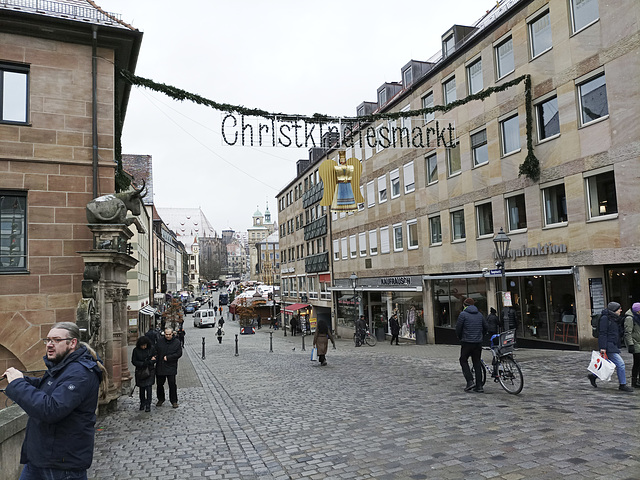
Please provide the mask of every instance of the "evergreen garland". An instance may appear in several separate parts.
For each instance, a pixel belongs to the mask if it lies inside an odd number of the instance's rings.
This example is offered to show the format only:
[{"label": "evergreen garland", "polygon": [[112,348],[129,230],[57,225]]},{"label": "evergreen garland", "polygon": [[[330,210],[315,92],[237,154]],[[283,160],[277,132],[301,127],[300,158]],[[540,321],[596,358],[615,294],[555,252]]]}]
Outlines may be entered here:
[{"label": "evergreen garland", "polygon": [[[304,120],[308,123],[372,123],[378,120],[416,117],[437,112],[446,112],[475,100],[483,101],[493,94],[504,91],[524,81],[525,88],[527,154],[525,160],[519,167],[519,175],[525,175],[536,182],[540,175],[540,165],[533,151],[532,126],[533,121],[532,104],[531,78],[529,74],[523,75],[501,85],[487,88],[479,92],[448,104],[400,112],[386,112],[354,117],[344,117],[330,116],[317,113],[311,116],[270,112],[261,109],[249,108],[242,106],[220,103],[175,87],[137,76],[126,70],[119,70],[121,77],[131,85],[138,86],[162,93],[173,99],[181,101],[187,100],[202,105],[208,106],[218,111],[256,117],[286,121]],[[120,126],[116,134],[116,155],[119,171],[121,171],[121,154],[117,151],[120,147],[121,121]]]}]

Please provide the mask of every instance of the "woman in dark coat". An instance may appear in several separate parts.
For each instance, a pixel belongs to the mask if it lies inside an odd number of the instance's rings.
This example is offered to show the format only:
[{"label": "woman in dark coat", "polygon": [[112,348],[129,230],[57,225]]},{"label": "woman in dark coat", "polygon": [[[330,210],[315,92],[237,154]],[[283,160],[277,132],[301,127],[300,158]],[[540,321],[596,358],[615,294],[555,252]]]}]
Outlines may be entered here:
[{"label": "woman in dark coat", "polygon": [[328,342],[330,339],[335,349],[335,341],[328,327],[326,320],[321,320],[318,321],[316,329],[313,340],[313,346],[317,348],[318,354],[318,360],[323,367],[327,365],[326,359],[326,355],[328,347]]},{"label": "woman in dark coat", "polygon": [[[155,348],[147,336],[142,336],[137,341],[132,353],[132,363],[135,367],[135,378],[136,384],[139,388],[140,402],[140,410],[150,411],[152,388],[155,381],[155,373],[156,353]],[[143,371],[148,368],[148,376],[144,377]]]},{"label": "woman in dark coat", "polygon": [[391,340],[391,344],[392,346],[395,338],[396,345],[400,344],[398,342],[398,340],[400,331],[400,327],[399,322],[397,316],[398,315],[394,313],[391,318],[389,324],[392,337]]}]

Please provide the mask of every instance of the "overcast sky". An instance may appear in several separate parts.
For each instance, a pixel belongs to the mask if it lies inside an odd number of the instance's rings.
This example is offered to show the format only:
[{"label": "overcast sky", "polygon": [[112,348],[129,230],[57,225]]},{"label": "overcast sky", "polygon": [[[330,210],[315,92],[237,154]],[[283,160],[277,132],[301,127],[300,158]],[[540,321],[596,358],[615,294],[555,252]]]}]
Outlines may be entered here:
[{"label": "overcast sky", "polygon": [[[410,60],[426,61],[440,50],[441,35],[454,24],[471,25],[496,4],[494,0],[406,0],[402,2],[371,0],[327,0],[313,3],[299,0],[189,0],[181,2],[165,0],[96,0],[97,4],[107,11],[120,14],[122,19],[144,33],[136,71],[137,75],[174,86],[219,102],[278,112],[311,115],[318,113],[339,116],[354,116],[357,105],[364,101],[376,101],[376,89],[385,82],[401,82],[401,68]],[[251,218],[257,207],[263,214],[267,200],[273,218],[277,220],[276,196],[295,176],[295,161],[309,156],[306,150],[282,148],[260,148],[223,146],[220,133],[221,113],[210,108],[190,103],[173,101],[164,95],[133,86],[124,126],[123,153],[152,155],[153,159],[155,205],[162,207],[201,208],[218,233],[228,227],[240,232],[251,226]]]}]

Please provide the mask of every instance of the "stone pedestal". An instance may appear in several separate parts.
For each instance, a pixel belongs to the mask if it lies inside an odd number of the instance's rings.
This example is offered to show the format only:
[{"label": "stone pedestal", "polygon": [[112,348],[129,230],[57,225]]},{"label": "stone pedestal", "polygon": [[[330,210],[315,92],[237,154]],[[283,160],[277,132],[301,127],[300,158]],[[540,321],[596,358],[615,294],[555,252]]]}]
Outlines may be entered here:
[{"label": "stone pedestal", "polygon": [[83,286],[83,298],[78,307],[77,322],[83,333],[84,340],[88,342],[101,357],[109,375],[109,386],[106,399],[100,401],[101,410],[113,408],[119,396],[130,391],[131,385],[131,375],[128,369],[128,356],[126,339],[127,325],[126,307],[129,291],[127,287],[127,272],[139,262],[128,253],[128,242],[133,235],[126,224],[88,224],[93,234],[93,250],[86,252],[77,252],[82,256],[85,263]]}]

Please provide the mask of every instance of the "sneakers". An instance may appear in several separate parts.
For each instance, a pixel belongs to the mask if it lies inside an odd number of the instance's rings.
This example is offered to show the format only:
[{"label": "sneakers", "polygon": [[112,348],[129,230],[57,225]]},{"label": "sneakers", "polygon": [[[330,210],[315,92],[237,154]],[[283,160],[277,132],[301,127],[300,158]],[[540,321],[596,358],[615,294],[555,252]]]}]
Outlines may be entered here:
[{"label": "sneakers", "polygon": [[634,391],[633,388],[632,388],[626,384],[623,384],[619,385],[619,390],[623,391],[624,392],[632,392]]},{"label": "sneakers", "polygon": [[156,404],[156,407],[159,407],[163,405],[164,404],[164,400],[158,400]]},{"label": "sneakers", "polygon": [[150,412],[150,404],[146,404],[144,408],[145,413],[146,412]]},{"label": "sneakers", "polygon": [[468,381],[466,386],[464,389],[465,392],[469,392],[470,391],[475,387],[475,383],[472,381]]},{"label": "sneakers", "polygon": [[145,406],[145,405],[146,404],[142,403],[141,402],[139,410],[142,411],[144,410]]},{"label": "sneakers", "polygon": [[326,366],[327,364],[326,360],[325,362],[324,360],[322,363],[321,361],[321,366]]},{"label": "sneakers", "polygon": [[172,407],[174,408],[178,408],[179,404],[176,402],[174,403],[172,403]]},{"label": "sneakers", "polygon": [[473,392],[478,393],[484,393],[484,390],[482,386],[478,387],[473,388]]},{"label": "sneakers", "polygon": [[588,379],[590,380],[591,384],[594,388],[597,388],[596,380],[597,378],[594,374],[590,373],[588,375]]}]

